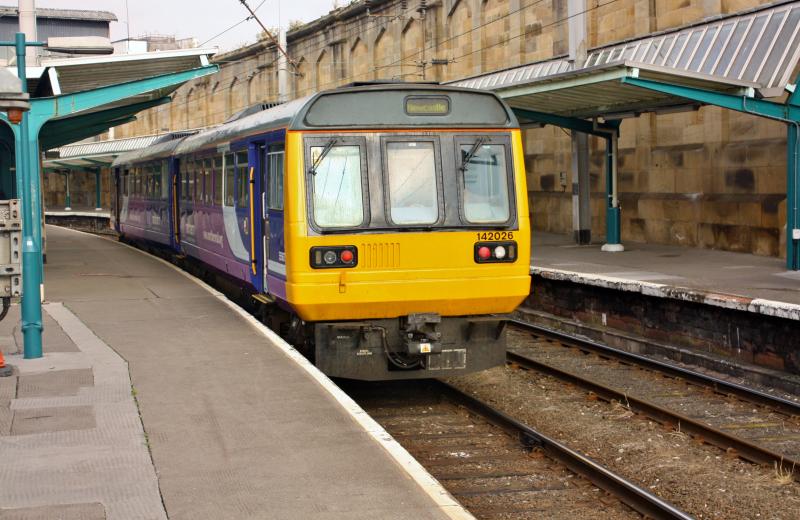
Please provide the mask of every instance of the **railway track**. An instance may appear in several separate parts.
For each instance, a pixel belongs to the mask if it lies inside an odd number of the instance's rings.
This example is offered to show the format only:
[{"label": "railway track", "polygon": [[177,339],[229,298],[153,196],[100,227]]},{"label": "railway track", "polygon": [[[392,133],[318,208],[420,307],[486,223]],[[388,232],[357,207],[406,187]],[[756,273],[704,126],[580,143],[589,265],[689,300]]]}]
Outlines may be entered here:
[{"label": "railway track", "polygon": [[530,333],[533,340],[507,352],[507,361],[513,365],[547,374],[560,380],[580,387],[607,401],[615,401],[634,411],[754,463],[774,466],[779,472],[792,475],[796,482],[800,480],[800,404],[750,388],[597,343],[515,320],[514,324]]},{"label": "railway track", "polygon": [[462,503],[478,518],[603,518],[614,519],[623,518],[684,519],[693,518],[668,503],[551,438],[540,433],[489,405],[441,381],[379,384],[344,383],[347,391]]}]

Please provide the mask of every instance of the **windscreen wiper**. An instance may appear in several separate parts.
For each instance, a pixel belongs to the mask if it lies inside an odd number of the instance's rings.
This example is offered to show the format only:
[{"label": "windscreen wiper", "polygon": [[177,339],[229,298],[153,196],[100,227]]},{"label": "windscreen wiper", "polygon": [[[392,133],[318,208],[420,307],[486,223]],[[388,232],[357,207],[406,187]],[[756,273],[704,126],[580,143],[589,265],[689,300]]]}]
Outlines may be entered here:
[{"label": "windscreen wiper", "polygon": [[320,155],[314,162],[310,168],[309,167],[308,173],[312,175],[316,175],[316,169],[321,163],[333,147],[337,140],[334,138],[329,141],[325,146],[322,151]]},{"label": "windscreen wiper", "polygon": [[474,156],[477,152],[479,147],[487,141],[487,137],[479,137],[465,157],[460,168],[461,172],[465,172],[469,164]]}]

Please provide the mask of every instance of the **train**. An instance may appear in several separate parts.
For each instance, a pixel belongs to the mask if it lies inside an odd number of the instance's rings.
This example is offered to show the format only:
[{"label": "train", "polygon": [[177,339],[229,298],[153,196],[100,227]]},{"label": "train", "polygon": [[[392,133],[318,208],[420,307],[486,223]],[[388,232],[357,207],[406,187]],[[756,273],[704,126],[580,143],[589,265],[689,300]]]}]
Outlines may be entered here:
[{"label": "train", "polygon": [[505,326],[509,315],[530,292],[530,224],[521,131],[513,112],[495,93],[426,83],[375,83],[348,85],[279,104],[259,104],[243,110],[218,126],[189,135],[173,134],[144,149],[120,154],[112,165],[112,225],[122,239],[190,262],[207,275],[238,288],[256,308],[257,314],[329,376],[365,380],[432,378],[448,377],[498,366],[505,361]]}]

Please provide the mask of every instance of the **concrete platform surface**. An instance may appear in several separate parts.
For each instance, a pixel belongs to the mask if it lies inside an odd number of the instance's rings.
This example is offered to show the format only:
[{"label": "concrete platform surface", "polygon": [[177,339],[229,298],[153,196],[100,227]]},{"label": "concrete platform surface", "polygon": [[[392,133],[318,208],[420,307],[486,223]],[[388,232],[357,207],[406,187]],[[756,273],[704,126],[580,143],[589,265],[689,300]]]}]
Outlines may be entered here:
[{"label": "concrete platform surface", "polygon": [[[46,356],[29,362],[14,354],[7,359],[20,370],[19,381],[0,381],[0,518],[27,518],[63,518],[280,519],[409,519],[471,518],[387,433],[294,351],[224,299],[171,266],[111,240],[48,226],[47,301],[45,319]],[[21,348],[17,319],[11,316],[0,326],[0,338],[11,352]]]},{"label": "concrete platform surface", "polygon": [[532,239],[532,251],[531,266],[534,273],[545,277],[645,293],[650,295],[702,302],[713,305],[800,320],[800,272],[787,271],[783,259],[715,250],[626,242],[624,252],[602,252],[600,243],[578,247],[569,236],[534,232]]}]

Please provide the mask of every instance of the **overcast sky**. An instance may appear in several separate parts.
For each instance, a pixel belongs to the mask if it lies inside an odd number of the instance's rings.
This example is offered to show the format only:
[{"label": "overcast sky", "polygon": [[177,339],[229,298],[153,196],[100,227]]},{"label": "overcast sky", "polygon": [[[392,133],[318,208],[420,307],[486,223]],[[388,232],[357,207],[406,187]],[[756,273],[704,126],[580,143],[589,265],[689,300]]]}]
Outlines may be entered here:
[{"label": "overcast sky", "polygon": [[[130,36],[134,37],[147,33],[174,35],[179,38],[196,37],[201,44],[244,19],[249,14],[239,0],[127,0],[130,17]],[[311,21],[329,12],[333,8],[334,0],[264,0],[248,0],[249,5],[254,8],[262,4],[255,13],[268,28],[280,26],[287,27],[291,20]],[[126,38],[126,0],[36,0],[37,7],[101,10],[113,12],[120,21],[111,24],[111,40]],[[219,46],[223,51],[235,48],[245,43],[253,43],[260,28],[253,19],[239,25],[208,43],[207,46]],[[0,2],[6,5],[15,5],[14,0]],[[340,0],[339,5],[346,3]]]}]

